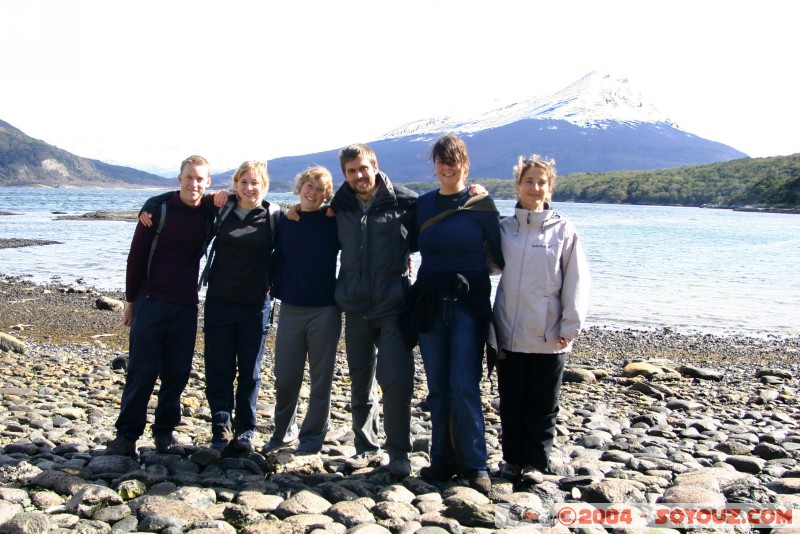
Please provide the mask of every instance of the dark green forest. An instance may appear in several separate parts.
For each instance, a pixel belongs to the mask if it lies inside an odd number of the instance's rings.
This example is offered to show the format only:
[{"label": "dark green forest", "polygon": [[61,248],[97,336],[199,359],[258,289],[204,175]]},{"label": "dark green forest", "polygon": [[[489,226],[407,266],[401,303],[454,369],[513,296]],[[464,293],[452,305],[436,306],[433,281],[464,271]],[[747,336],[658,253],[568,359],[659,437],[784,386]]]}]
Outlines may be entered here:
[{"label": "dark green forest", "polygon": [[[689,166],[649,171],[618,171],[602,173],[576,173],[557,177],[554,193],[554,202],[566,202],[670,205],[698,207],[800,209],[800,153],[789,156],[762,158],[745,158],[722,163]],[[508,179],[472,178],[471,182],[481,183],[497,199],[515,199],[514,183]],[[404,184],[418,192],[434,189],[437,183],[416,183]]]}]

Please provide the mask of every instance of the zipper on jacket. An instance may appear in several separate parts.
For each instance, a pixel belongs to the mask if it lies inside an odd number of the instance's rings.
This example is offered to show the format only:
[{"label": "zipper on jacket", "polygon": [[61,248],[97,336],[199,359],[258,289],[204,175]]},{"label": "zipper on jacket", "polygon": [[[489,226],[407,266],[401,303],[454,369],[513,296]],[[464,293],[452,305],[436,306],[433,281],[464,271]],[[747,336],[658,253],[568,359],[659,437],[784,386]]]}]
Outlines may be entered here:
[{"label": "zipper on jacket", "polygon": [[[522,251],[522,260],[520,263],[520,269],[518,275],[517,288],[521,288],[525,270],[524,268],[529,247],[530,229],[530,224],[531,212],[528,210],[527,219],[527,228],[524,233],[524,245]],[[510,344],[513,348],[519,321],[519,312],[520,300],[519,293],[516,291],[515,298],[514,323],[511,333]],[[521,224],[517,218],[517,235],[519,235]]]}]

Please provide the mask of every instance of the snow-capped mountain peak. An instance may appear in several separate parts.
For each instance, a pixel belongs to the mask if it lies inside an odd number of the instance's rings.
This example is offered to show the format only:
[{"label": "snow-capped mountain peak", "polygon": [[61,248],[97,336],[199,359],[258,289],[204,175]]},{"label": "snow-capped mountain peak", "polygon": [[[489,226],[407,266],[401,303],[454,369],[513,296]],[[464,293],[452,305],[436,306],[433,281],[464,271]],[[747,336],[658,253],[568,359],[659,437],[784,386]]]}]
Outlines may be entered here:
[{"label": "snow-capped mountain peak", "polygon": [[678,128],[670,119],[645,100],[640,92],[634,89],[626,79],[592,72],[569,86],[549,96],[538,97],[493,108],[476,116],[455,113],[443,116],[411,122],[387,133],[380,139],[389,139],[413,136],[424,136],[451,133],[468,134],[502,126],[526,119],[551,120],[562,120],[585,128],[601,128],[609,122],[628,123],[664,123],[674,128]]}]

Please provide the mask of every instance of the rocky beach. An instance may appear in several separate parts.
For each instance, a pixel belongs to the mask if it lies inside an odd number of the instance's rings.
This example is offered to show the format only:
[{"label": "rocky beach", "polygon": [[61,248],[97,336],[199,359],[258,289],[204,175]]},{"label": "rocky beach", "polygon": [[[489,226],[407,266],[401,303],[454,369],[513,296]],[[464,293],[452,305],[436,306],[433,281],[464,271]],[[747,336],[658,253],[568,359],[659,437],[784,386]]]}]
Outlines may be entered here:
[{"label": "rocky beach", "polygon": [[[140,440],[138,457],[103,456],[105,442],[112,438],[123,382],[128,333],[115,306],[123,295],[74,284],[37,285],[21,277],[0,277],[0,533],[90,532],[233,533],[358,533],[519,532],[535,528],[518,514],[542,518],[536,529],[567,532],[563,524],[547,522],[559,510],[587,503],[664,507],[678,503],[794,509],[800,522],[800,408],[797,397],[800,374],[800,337],[686,335],[670,330],[620,330],[589,328],[578,341],[568,362],[550,474],[531,484],[514,484],[496,476],[501,456],[496,375],[482,383],[492,490],[485,496],[468,487],[466,480],[431,485],[417,474],[428,462],[430,421],[425,402],[426,386],[419,354],[412,410],[413,474],[404,480],[393,480],[384,466],[349,471],[344,461],[355,453],[350,425],[348,373],[341,344],[334,382],[332,420],[324,448],[320,456],[293,456],[290,449],[264,454],[259,451],[271,434],[274,399],[272,370],[274,330],[267,342],[255,452],[245,457],[224,457],[210,448],[210,415],[203,392],[202,338],[198,342],[192,377],[183,397],[183,419],[175,434],[181,445],[159,455],[148,433]],[[619,532],[645,532],[644,523],[615,521],[604,530]],[[749,532],[748,525],[716,525],[714,531]],[[600,526],[583,526],[582,532],[603,532]],[[775,532],[800,532],[798,525]]]}]

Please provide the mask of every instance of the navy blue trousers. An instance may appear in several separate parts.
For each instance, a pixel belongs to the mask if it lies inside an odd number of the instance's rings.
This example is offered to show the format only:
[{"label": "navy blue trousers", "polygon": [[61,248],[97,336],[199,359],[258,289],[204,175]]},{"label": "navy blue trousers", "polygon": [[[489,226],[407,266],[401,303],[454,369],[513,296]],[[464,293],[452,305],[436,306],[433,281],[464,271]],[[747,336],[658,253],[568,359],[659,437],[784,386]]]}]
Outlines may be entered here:
[{"label": "navy blue trousers", "polygon": [[117,434],[134,441],[142,435],[146,424],[147,406],[157,381],[160,377],[160,386],[152,431],[155,436],[170,434],[180,422],[181,414],[180,397],[189,379],[197,329],[197,304],[177,304],[140,295],[135,301],[130,329],[129,359],[119,415],[115,425]]},{"label": "navy blue trousers", "polygon": [[238,304],[207,296],[205,307],[204,334],[205,347],[206,395],[212,415],[212,431],[215,437],[223,436],[232,430],[236,435],[256,428],[256,406],[261,378],[261,367],[271,302],[269,298],[261,305]]}]

